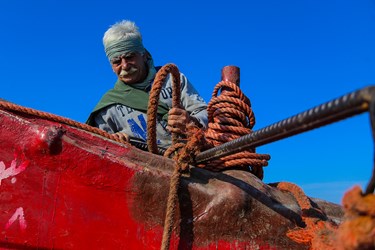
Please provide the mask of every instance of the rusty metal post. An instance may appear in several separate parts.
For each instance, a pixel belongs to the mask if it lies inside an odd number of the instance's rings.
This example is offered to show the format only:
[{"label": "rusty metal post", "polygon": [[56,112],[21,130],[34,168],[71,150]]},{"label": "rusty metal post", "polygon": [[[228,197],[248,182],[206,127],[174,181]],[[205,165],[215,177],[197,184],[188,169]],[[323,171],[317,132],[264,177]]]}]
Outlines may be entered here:
[{"label": "rusty metal post", "polygon": [[[240,68],[236,66],[224,66],[221,72],[221,80],[224,81],[228,81],[234,83],[238,86],[240,86]],[[227,91],[231,91],[231,90],[225,87],[222,88],[222,93],[226,92]]]},{"label": "rusty metal post", "polygon": [[222,81],[228,81],[234,83],[238,86],[240,86],[240,68],[236,66],[226,66],[222,69],[221,76]]},{"label": "rusty metal post", "polygon": [[[225,66],[221,71],[221,79],[222,81],[226,81],[234,83],[239,87],[240,85],[240,68],[236,66]],[[230,88],[224,87],[221,89],[221,93],[224,94],[226,92],[232,91]]]}]

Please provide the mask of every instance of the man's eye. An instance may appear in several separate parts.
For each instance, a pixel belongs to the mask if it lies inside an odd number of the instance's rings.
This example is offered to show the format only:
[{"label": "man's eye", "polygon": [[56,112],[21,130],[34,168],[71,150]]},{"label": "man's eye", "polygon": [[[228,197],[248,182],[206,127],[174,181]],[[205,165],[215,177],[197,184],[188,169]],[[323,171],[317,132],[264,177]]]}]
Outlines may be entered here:
[{"label": "man's eye", "polygon": [[136,54],[134,53],[130,53],[126,55],[125,56],[126,61],[127,60],[131,60],[135,58]]},{"label": "man's eye", "polygon": [[119,58],[113,58],[111,61],[112,64],[116,64],[117,65],[121,63],[121,59]]}]

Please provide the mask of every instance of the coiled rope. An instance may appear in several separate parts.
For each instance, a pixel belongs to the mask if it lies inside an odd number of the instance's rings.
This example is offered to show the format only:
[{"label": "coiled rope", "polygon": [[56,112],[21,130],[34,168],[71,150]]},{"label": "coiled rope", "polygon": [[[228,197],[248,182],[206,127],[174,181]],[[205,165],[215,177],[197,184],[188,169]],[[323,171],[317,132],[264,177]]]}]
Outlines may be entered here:
[{"label": "coiled rope", "polygon": [[[224,143],[238,138],[244,135],[250,134],[255,123],[255,117],[251,107],[250,101],[236,84],[228,81],[220,81],[215,87],[210,101],[207,108],[208,114],[208,128],[205,134],[207,140],[212,147],[218,146]],[[227,156],[198,166],[201,167],[216,171],[226,169],[231,167],[244,168],[250,167],[253,174],[263,180],[263,167],[268,165],[268,161],[271,157],[267,154],[261,154],[255,153],[255,148]],[[221,94],[219,95],[220,90],[221,90]]]}]

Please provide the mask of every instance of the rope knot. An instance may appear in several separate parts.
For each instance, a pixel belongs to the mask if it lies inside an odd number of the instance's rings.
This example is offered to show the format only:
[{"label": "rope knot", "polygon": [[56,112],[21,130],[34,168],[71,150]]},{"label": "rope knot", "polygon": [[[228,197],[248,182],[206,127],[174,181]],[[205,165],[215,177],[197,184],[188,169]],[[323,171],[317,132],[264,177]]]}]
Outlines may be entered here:
[{"label": "rope knot", "polygon": [[205,148],[201,145],[206,145],[208,144],[205,138],[204,131],[198,127],[193,123],[188,124],[186,128],[187,134],[186,138],[188,139],[181,140],[181,142],[175,144],[168,148],[164,155],[166,157],[173,158],[177,163],[183,171],[187,169],[190,164],[193,165],[195,164],[195,157]]}]

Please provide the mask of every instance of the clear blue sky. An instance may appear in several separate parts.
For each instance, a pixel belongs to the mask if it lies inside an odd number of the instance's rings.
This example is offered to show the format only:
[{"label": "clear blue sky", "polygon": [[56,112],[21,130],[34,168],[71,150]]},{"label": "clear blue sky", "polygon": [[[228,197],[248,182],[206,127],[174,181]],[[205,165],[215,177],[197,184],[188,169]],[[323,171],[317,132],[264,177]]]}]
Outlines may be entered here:
[{"label": "clear blue sky", "polygon": [[[144,44],[154,57],[155,64],[175,63],[196,87],[208,103],[214,86],[220,81],[221,68],[227,65],[235,65],[241,68],[241,89],[250,98],[257,122],[254,128],[256,130],[347,93],[375,83],[375,0],[283,0],[257,1],[253,0],[211,1],[131,1],[23,0],[3,0],[0,4],[0,70],[1,92],[0,97],[18,104],[84,122],[91,110],[104,92],[113,86],[116,79],[106,58],[102,45],[102,35],[111,24],[123,19],[135,20],[143,35]],[[373,149],[368,114],[362,115],[258,148],[257,152],[270,154],[272,158],[265,170],[265,182],[288,181],[300,185],[308,195],[340,203],[344,192],[356,184],[363,186],[368,182],[372,169]]]}]

